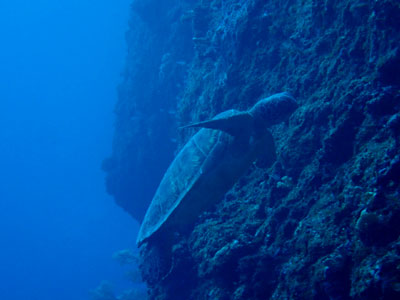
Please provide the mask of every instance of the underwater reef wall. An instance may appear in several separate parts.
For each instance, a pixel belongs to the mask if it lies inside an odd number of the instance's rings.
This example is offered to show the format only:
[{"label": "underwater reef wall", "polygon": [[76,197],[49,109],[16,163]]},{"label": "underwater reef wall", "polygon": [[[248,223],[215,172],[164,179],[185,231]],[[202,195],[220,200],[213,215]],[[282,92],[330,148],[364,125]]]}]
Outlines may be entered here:
[{"label": "underwater reef wall", "polygon": [[301,105],[288,121],[271,129],[276,144],[277,160],[269,169],[252,167],[212,210],[206,211],[184,232],[178,232],[169,240],[161,245],[144,244],[141,250],[143,279],[148,283],[150,299],[357,299],[361,300],[400,299],[400,42],[400,3],[396,0],[246,0],[172,1],[134,0],[131,28],[127,36],[129,47],[127,65],[116,111],[116,130],[112,157],[105,161],[108,189],[117,202],[140,220],[158,184],[174,155],[194,133],[194,129],[177,131],[178,126],[210,118],[222,111],[232,108],[245,110],[263,97],[282,91],[289,91]]},{"label": "underwater reef wall", "polygon": [[188,3],[171,0],[165,0],[158,2],[141,0],[133,2],[129,27],[126,37],[128,48],[126,66],[122,74],[123,80],[118,89],[118,99],[115,109],[116,120],[112,156],[104,160],[102,168],[107,173],[106,184],[108,193],[114,196],[116,203],[122,207],[133,216],[136,220],[141,221],[166,168],[172,159],[177,146],[177,126],[176,111],[177,99],[182,92],[186,72],[188,67],[187,63],[193,56],[193,51],[190,21],[182,19],[182,13],[187,10]]}]

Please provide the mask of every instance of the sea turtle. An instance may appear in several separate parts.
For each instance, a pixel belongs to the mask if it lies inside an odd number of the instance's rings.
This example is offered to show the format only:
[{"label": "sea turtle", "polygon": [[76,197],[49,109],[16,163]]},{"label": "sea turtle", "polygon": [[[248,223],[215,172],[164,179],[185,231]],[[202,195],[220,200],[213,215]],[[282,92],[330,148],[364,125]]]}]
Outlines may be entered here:
[{"label": "sea turtle", "polygon": [[275,158],[275,150],[273,138],[267,127],[281,122],[287,119],[297,107],[296,101],[287,93],[279,93],[258,101],[250,110],[242,112],[233,109],[221,113],[210,120],[189,125],[184,127],[202,127],[186,144],[171,163],[163,178],[147,211],[140,229],[137,240],[138,246],[151,238],[161,234],[166,235],[175,231],[179,228],[184,228],[193,223],[198,215],[217,201],[228,191],[251,164],[261,157],[271,164]]}]

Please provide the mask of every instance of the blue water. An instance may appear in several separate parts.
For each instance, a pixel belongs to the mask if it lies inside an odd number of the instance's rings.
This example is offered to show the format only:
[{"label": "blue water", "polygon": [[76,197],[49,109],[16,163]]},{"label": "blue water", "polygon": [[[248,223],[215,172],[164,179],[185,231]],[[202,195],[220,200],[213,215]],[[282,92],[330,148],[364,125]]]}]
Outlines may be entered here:
[{"label": "blue water", "polygon": [[116,87],[119,82],[125,55],[124,34],[127,28],[130,0],[105,1],[83,0],[15,0],[0,2],[0,239],[0,300],[89,299],[89,290],[94,288],[103,280],[109,280],[121,289],[128,284],[120,267],[111,257],[116,250],[133,247],[137,226],[136,222],[114,204],[111,198],[105,194],[104,175],[100,169],[101,162],[111,151],[113,124],[113,107],[116,100]]}]

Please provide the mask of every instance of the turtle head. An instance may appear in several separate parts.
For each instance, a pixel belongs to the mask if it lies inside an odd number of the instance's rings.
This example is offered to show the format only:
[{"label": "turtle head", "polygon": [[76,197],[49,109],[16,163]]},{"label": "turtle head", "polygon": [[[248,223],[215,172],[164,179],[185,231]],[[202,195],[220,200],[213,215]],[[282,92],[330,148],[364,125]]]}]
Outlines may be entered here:
[{"label": "turtle head", "polygon": [[233,109],[221,113],[214,117],[213,119],[192,124],[181,127],[182,128],[189,128],[193,127],[208,128],[223,131],[233,136],[248,136],[255,132],[257,133],[264,132],[263,129],[282,122],[288,119],[292,113],[296,110],[298,106],[294,98],[289,93],[283,92],[258,101],[250,110],[241,112]]},{"label": "turtle head", "polygon": [[293,112],[297,109],[298,105],[294,98],[287,92],[275,94],[267,98],[261,100],[256,103],[249,111],[252,116],[257,127],[269,127],[273,125],[278,124],[287,120]]}]

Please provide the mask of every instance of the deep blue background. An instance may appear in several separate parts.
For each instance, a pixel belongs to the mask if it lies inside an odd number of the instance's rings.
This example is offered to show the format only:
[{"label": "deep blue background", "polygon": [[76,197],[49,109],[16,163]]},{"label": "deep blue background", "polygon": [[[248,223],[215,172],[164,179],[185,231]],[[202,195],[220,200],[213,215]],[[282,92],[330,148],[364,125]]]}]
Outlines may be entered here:
[{"label": "deep blue background", "polygon": [[100,169],[101,162],[111,151],[112,138],[113,108],[116,98],[116,87],[119,81],[125,55],[124,34],[127,28],[130,0],[57,0],[14,0],[0,1],[0,299],[8,300],[89,299],[88,290],[94,288],[104,279],[114,281],[118,287],[123,283],[122,270],[111,257],[114,251],[133,246],[138,224],[113,204],[112,199],[105,194],[104,175]]}]

